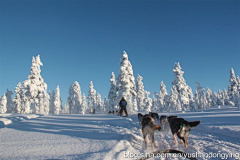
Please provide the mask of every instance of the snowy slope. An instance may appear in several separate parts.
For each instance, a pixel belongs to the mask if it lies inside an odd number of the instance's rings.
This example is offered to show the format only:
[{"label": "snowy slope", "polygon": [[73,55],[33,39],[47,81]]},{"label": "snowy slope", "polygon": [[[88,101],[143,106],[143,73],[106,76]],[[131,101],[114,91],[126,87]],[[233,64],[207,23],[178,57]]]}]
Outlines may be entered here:
[{"label": "snowy slope", "polygon": [[[133,115],[128,118],[111,115],[76,115],[72,114],[60,115],[22,115],[0,114],[0,159],[82,159],[117,160],[139,158],[145,154],[142,135],[140,126],[137,121],[137,115]],[[173,144],[172,148],[180,150],[189,153],[195,153],[206,156],[219,156],[215,159],[221,159],[220,156],[236,156],[228,159],[235,159],[239,158],[240,142],[240,112],[235,108],[213,108],[205,111],[180,113],[178,112],[164,113],[167,115],[176,115],[184,118],[190,121],[200,120],[201,124],[192,130],[189,139],[189,146],[186,150],[181,144],[177,145]],[[170,132],[155,132],[156,141],[156,146],[161,150],[170,148],[173,138]],[[214,158],[201,157],[198,159],[214,159]],[[150,143],[147,152],[151,152]],[[167,158],[170,159],[184,159],[182,158]]]}]

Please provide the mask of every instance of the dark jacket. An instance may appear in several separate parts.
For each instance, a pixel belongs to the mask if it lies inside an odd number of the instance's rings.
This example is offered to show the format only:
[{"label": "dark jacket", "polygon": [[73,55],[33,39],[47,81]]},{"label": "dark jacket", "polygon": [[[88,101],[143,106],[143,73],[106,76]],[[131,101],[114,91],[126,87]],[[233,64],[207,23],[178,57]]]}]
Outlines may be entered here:
[{"label": "dark jacket", "polygon": [[126,107],[127,105],[127,101],[126,100],[122,98],[120,102],[119,103],[120,107]]}]

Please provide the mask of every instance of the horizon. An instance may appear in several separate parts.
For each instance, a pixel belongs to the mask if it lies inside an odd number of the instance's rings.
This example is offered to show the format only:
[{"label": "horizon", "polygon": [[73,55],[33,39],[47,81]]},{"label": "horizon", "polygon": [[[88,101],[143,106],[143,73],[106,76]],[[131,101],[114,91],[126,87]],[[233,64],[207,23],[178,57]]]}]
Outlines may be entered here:
[{"label": "horizon", "polygon": [[69,86],[78,80],[83,94],[88,95],[89,83],[93,81],[94,88],[100,93],[102,98],[107,97],[110,87],[110,80],[112,71],[117,77],[120,69],[120,61],[123,51],[126,51],[133,68],[135,81],[139,73],[143,78],[144,88],[151,93],[151,99],[154,91],[159,93],[161,80],[163,81],[169,94],[174,78],[173,70],[175,62],[180,62],[186,83],[192,88],[194,95],[196,88],[195,82],[199,82],[204,89],[208,87],[215,92],[228,88],[229,83],[230,69],[233,68],[236,76],[240,76],[240,6],[240,1],[193,1],[152,1],[148,2],[142,1],[119,1],[115,2],[103,1],[61,1],[57,3],[53,1],[13,1],[2,0],[0,8],[1,16],[0,42],[1,46],[0,53],[1,64],[0,69],[0,97],[9,89],[13,92],[18,83],[26,80],[31,68],[31,59],[39,54],[43,64],[41,74],[50,91],[55,90],[59,84],[61,97],[64,105],[67,101]]}]

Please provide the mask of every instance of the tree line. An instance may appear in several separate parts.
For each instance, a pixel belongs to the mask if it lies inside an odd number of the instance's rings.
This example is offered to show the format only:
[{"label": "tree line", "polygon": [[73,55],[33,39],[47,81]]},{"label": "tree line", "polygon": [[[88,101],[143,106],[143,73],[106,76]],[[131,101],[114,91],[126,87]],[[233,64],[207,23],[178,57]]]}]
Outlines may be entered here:
[{"label": "tree line", "polygon": [[138,74],[137,78],[134,77],[131,62],[129,61],[127,53],[124,50],[123,55],[120,61],[120,71],[116,78],[114,72],[112,72],[110,80],[110,87],[108,97],[105,97],[103,101],[99,92],[97,93],[93,85],[92,80],[89,85],[89,91],[87,96],[81,92],[81,88],[78,82],[76,81],[69,87],[67,104],[63,107],[60,95],[60,88],[58,85],[55,91],[47,92],[47,85],[41,75],[41,71],[40,67],[43,65],[40,59],[40,56],[32,57],[32,61],[31,70],[27,80],[18,83],[14,90],[15,94],[15,98],[12,98],[13,92],[7,89],[6,93],[0,98],[0,113],[17,113],[52,114],[68,113],[73,114],[100,113],[107,113],[108,111],[119,110],[118,103],[122,97],[125,97],[128,103],[128,112],[132,114],[138,111],[152,112],[175,111],[185,111],[189,110],[194,111],[218,105],[230,105],[240,108],[240,80],[238,75],[236,78],[233,67],[230,70],[230,75],[228,89],[220,90],[217,93],[208,88],[206,90],[196,81],[197,89],[193,95],[191,87],[187,85],[186,81],[183,76],[184,72],[179,63],[175,63],[173,71],[175,77],[169,95],[167,91],[166,86],[163,81],[160,84],[160,93],[154,92],[152,98],[150,98],[150,92],[144,89],[143,77]]}]

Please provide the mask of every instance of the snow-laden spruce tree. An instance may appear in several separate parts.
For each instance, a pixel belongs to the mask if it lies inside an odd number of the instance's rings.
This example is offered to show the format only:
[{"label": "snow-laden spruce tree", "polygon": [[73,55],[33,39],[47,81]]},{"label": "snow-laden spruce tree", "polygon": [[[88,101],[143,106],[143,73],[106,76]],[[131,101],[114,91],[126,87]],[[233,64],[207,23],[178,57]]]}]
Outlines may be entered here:
[{"label": "snow-laden spruce tree", "polygon": [[7,98],[5,94],[4,92],[4,94],[0,99],[0,113],[6,113],[7,111]]},{"label": "snow-laden spruce tree", "polygon": [[118,103],[116,101],[117,96],[116,89],[116,85],[115,76],[114,72],[112,72],[110,80],[110,85],[111,83],[110,89],[108,95],[108,102],[109,108],[108,106],[107,112],[110,111],[111,111],[115,110]]},{"label": "snow-laden spruce tree", "polygon": [[23,99],[22,94],[23,90],[21,82],[19,82],[17,86],[16,86],[14,91],[15,93],[15,97],[13,101],[15,105],[15,109],[16,113],[24,113],[23,103],[22,102],[22,97]]},{"label": "snow-laden spruce tree", "polygon": [[212,90],[207,87],[206,94],[206,99],[208,108],[209,107],[213,106],[213,94]]},{"label": "snow-laden spruce tree", "polygon": [[240,93],[240,79],[238,75],[236,79],[238,83],[237,91],[238,89],[239,95]]},{"label": "snow-laden spruce tree", "polygon": [[145,105],[144,108],[145,113],[149,113],[151,111],[152,105],[152,100],[149,96],[150,94],[151,93],[145,90],[144,93],[144,100],[143,100]]},{"label": "snow-laden spruce tree", "polygon": [[39,100],[38,106],[39,104],[38,109],[39,107],[39,113],[45,113],[44,110],[45,110],[44,107],[45,107],[44,104],[44,96],[42,91],[41,93],[39,93],[38,97],[39,97],[38,101]]},{"label": "snow-laden spruce tree", "polygon": [[14,106],[14,102],[13,104],[12,98],[13,92],[8,90],[8,88],[5,94],[7,98],[7,113],[12,113],[17,112],[13,109],[16,108]]},{"label": "snow-laden spruce tree", "polygon": [[176,87],[178,94],[179,99],[181,103],[181,110],[185,111],[186,110],[189,108],[189,97],[193,97],[193,93],[192,95],[191,90],[189,86],[187,85],[185,80],[183,76],[184,72],[180,69],[182,69],[179,63],[175,63],[175,66],[173,70],[175,77],[174,82],[173,80],[172,85]]},{"label": "snow-laden spruce tree", "polygon": [[145,106],[144,102],[145,96],[145,92],[143,82],[142,83],[143,77],[138,74],[136,81],[136,87],[137,99],[137,103],[138,109],[139,111],[143,111]]},{"label": "snow-laden spruce tree", "polygon": [[96,112],[99,113],[104,113],[102,111],[103,107],[102,106],[102,102],[100,93],[97,93],[96,100]]},{"label": "snow-laden spruce tree", "polygon": [[103,113],[107,113],[109,110],[109,106],[108,108],[109,105],[107,99],[107,97],[105,96],[103,104]]},{"label": "snow-laden spruce tree", "polygon": [[49,103],[50,97],[48,93],[46,92],[41,92],[39,95],[39,113],[45,114],[49,114]]},{"label": "snow-laden spruce tree", "polygon": [[76,114],[80,113],[82,101],[81,89],[79,84],[76,80],[72,86],[70,86],[69,91],[68,103],[69,107],[69,113],[72,114]]},{"label": "snow-laden spruce tree", "polygon": [[197,86],[195,101],[195,102],[197,106],[197,108],[203,110],[201,109],[206,109],[207,103],[206,105],[206,101],[205,92],[204,94],[205,89],[202,87],[201,87],[200,83],[196,82],[195,82]]},{"label": "snow-laden spruce tree", "polygon": [[[224,99],[224,103],[225,105],[229,105],[229,99],[228,92],[225,88],[223,91]],[[236,93],[237,93],[237,92],[236,91]]]},{"label": "snow-laden spruce tree", "polygon": [[216,92],[213,92],[212,100],[213,106],[217,105],[218,95]]},{"label": "snow-laden spruce tree", "polygon": [[74,114],[75,101],[74,100],[74,95],[72,86],[69,87],[68,95],[69,93],[68,99],[68,103],[67,103],[69,108],[69,112],[70,114]]},{"label": "snow-laden spruce tree", "polygon": [[223,91],[219,89],[217,97],[217,105],[225,105],[224,102],[224,95]]},{"label": "snow-laden spruce tree", "polygon": [[158,99],[159,95],[159,93],[158,95],[155,91],[153,94],[152,104],[151,111],[154,112],[158,112],[159,106],[159,102],[158,101],[159,97]]},{"label": "snow-laden spruce tree", "polygon": [[167,109],[168,105],[168,95],[165,84],[164,85],[163,81],[161,81],[160,86],[160,92],[158,97],[159,105],[159,111],[163,112],[161,111],[165,110],[169,110]]},{"label": "snow-laden spruce tree", "polygon": [[65,104],[63,108],[61,113],[66,114],[70,113],[69,112],[69,105],[68,104],[69,103]]},{"label": "snow-laden spruce tree", "polygon": [[133,108],[134,113],[135,112],[139,111],[138,110],[137,100],[135,96],[133,99],[133,104],[132,102]]},{"label": "snow-laden spruce tree", "polygon": [[230,76],[229,81],[230,83],[228,87],[228,92],[229,100],[232,101],[228,103],[234,103],[235,101],[235,95],[238,91],[237,92],[238,87],[238,83],[233,69],[232,67],[230,71]]},{"label": "snow-laden spruce tree", "polygon": [[[42,113],[42,109],[40,113],[39,103],[40,99],[40,94],[42,95],[46,95],[42,98],[44,98],[44,101],[49,101],[49,96],[45,96],[48,94],[47,91],[47,85],[44,81],[41,75],[41,71],[40,67],[43,66],[43,65],[40,59],[40,55],[39,55],[35,58],[36,57],[32,57],[32,62],[31,71],[28,77],[28,79],[23,82],[23,85],[26,90],[26,95],[30,102],[31,110],[32,113],[43,114],[49,114],[47,113]],[[48,110],[49,109],[45,109],[43,110]],[[46,106],[44,107],[48,107],[50,106]]]},{"label": "snow-laden spruce tree", "polygon": [[91,112],[92,113],[95,109],[96,111],[96,90],[94,88],[93,83],[91,80],[89,87],[88,98],[87,96],[88,100],[88,106],[89,112]]},{"label": "snow-laden spruce tree", "polygon": [[80,109],[82,106],[81,107],[82,101],[82,97],[81,88],[78,82],[76,81],[75,81],[72,87],[73,89],[75,104],[75,108],[74,106],[75,111],[73,112],[78,113],[80,113]]},{"label": "snow-laden spruce tree", "polygon": [[134,78],[132,66],[129,60],[128,61],[128,56],[126,52],[124,50],[123,55],[123,56],[120,61],[120,72],[118,76],[117,77],[117,93],[118,91],[117,102],[119,102],[123,96],[127,100],[128,106],[127,104],[127,109],[129,114],[135,113],[135,112],[132,105],[133,97],[134,99],[136,95],[136,91],[135,78]]},{"label": "snow-laden spruce tree", "polygon": [[50,114],[54,114],[54,100],[55,96],[55,92],[53,89],[52,94],[49,90],[50,99],[49,104],[49,112]]},{"label": "snow-laden spruce tree", "polygon": [[238,97],[237,95],[238,99],[238,103],[237,104],[238,106],[239,111],[240,109],[240,93],[238,93]]},{"label": "snow-laden spruce tree", "polygon": [[88,109],[87,105],[86,98],[85,94],[83,92],[82,99],[82,107],[80,109],[80,114],[85,114]]},{"label": "snow-laden spruce tree", "polygon": [[179,98],[178,100],[179,96],[178,97],[179,94],[178,93],[175,85],[173,85],[171,89],[170,96],[169,100],[170,110],[174,110],[179,111],[181,110],[181,104]]},{"label": "snow-laden spruce tree", "polygon": [[59,86],[57,86],[55,96],[54,94],[54,99],[53,106],[54,104],[53,110],[54,108],[53,113],[55,114],[59,114],[61,109],[61,105],[60,94],[60,90]]}]

